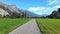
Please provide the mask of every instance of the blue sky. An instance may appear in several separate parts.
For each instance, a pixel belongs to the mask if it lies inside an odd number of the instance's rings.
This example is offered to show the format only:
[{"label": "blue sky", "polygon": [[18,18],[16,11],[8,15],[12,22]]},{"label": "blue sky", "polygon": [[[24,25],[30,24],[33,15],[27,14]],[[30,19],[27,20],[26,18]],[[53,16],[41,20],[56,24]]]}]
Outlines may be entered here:
[{"label": "blue sky", "polygon": [[27,10],[40,15],[45,14],[51,14],[52,11],[55,10],[60,7],[60,0],[0,0],[0,2],[7,3],[5,4],[11,5],[15,5],[20,9],[22,9]]}]

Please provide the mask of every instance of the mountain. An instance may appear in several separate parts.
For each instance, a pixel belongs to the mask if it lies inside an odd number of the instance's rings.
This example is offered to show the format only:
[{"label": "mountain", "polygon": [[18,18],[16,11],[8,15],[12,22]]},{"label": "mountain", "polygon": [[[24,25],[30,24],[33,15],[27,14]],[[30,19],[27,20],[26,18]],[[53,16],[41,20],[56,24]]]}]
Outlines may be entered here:
[{"label": "mountain", "polygon": [[25,12],[27,17],[40,17],[45,16],[46,18],[47,14],[39,15],[27,10],[21,10],[16,7],[16,5],[8,5],[4,3],[0,2],[0,8],[1,8],[6,11],[10,14],[13,12],[20,13],[18,14],[23,15],[23,12]]},{"label": "mountain", "polygon": [[16,6],[14,5],[8,5],[1,2],[0,1],[0,6],[4,6],[2,7],[7,8],[12,12],[15,12],[20,13],[20,12]]},{"label": "mountain", "polygon": [[47,14],[42,14],[42,16],[46,17],[47,16],[49,15]]},{"label": "mountain", "polygon": [[47,14],[41,14],[43,15],[36,14],[30,11],[26,10],[25,12],[27,13],[27,17],[43,17],[44,16],[45,17],[49,15]]},{"label": "mountain", "polygon": [[12,11],[12,12],[16,11],[14,12],[20,13],[20,12],[16,6],[14,5],[8,5],[8,9]]},{"label": "mountain", "polygon": [[[18,17],[22,16],[23,13],[19,10],[21,9],[19,9],[14,5],[8,5],[4,3],[0,2],[0,17],[2,15],[7,16],[8,16],[8,15],[12,17],[13,16],[14,18],[14,14],[17,18]],[[7,13],[7,14],[6,15],[6,13]]]},{"label": "mountain", "polygon": [[27,17],[41,17],[41,15],[36,14],[27,10],[25,11],[27,15]]}]

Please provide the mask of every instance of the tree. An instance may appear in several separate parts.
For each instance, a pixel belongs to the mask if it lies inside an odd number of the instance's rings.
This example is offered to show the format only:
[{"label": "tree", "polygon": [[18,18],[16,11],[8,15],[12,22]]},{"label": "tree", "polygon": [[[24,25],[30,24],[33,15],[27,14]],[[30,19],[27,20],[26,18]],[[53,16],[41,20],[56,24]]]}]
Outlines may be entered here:
[{"label": "tree", "polygon": [[60,8],[59,7],[57,12],[60,12]]},{"label": "tree", "polygon": [[58,8],[57,13],[57,17],[60,18],[60,8]]},{"label": "tree", "polygon": [[0,18],[2,18],[3,17],[0,13]]},{"label": "tree", "polygon": [[55,18],[57,17],[57,12],[55,11],[53,11],[51,15],[54,19]]},{"label": "tree", "polygon": [[57,11],[53,11],[48,17],[53,18],[60,18],[60,9],[59,7]]},{"label": "tree", "polygon": [[53,10],[55,11],[51,12],[53,13],[46,17],[52,18],[56,18],[57,16],[57,11]]},{"label": "tree", "polygon": [[22,12],[22,17],[26,17],[26,12]]},{"label": "tree", "polygon": [[15,12],[16,11],[12,12],[11,17],[12,18],[20,18],[20,14]]},{"label": "tree", "polygon": [[8,13],[5,17],[4,15],[4,18],[10,18],[11,17]]}]

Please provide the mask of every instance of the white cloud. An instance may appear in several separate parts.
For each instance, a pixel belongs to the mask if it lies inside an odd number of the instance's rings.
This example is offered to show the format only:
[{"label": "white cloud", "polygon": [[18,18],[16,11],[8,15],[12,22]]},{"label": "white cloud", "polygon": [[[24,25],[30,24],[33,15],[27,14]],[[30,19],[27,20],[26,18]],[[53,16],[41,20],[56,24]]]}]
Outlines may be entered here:
[{"label": "white cloud", "polygon": [[27,9],[30,11],[35,11],[44,10],[46,8],[42,7],[32,7]]},{"label": "white cloud", "polygon": [[51,5],[55,3],[57,1],[55,0],[49,0],[48,4]]},{"label": "white cloud", "polygon": [[[40,15],[45,14],[51,14],[51,12],[58,9],[59,7],[60,9],[60,0],[49,0],[48,4],[52,6],[53,7],[32,7],[28,8],[28,10],[35,13]],[[54,5],[55,5],[55,6],[54,7]]]},{"label": "white cloud", "polygon": [[32,7],[28,9],[27,10],[32,12],[36,14],[42,15],[43,14],[51,14],[52,12],[53,11],[58,9],[59,7],[60,9],[60,5],[55,5],[57,6],[49,7]]},{"label": "white cloud", "polygon": [[31,7],[33,8],[30,8],[27,10],[40,15],[45,14],[51,14],[51,12],[56,8],[52,7],[53,8],[49,7],[35,7],[37,8]]},{"label": "white cloud", "polygon": [[60,5],[56,5],[58,6],[54,6],[54,8],[60,8]]},{"label": "white cloud", "polygon": [[34,12],[41,15],[44,14],[51,14],[54,9],[55,8],[47,7],[48,8],[44,8],[46,9],[39,11]]},{"label": "white cloud", "polygon": [[49,5],[58,4],[60,3],[60,0],[49,0],[48,3]]}]

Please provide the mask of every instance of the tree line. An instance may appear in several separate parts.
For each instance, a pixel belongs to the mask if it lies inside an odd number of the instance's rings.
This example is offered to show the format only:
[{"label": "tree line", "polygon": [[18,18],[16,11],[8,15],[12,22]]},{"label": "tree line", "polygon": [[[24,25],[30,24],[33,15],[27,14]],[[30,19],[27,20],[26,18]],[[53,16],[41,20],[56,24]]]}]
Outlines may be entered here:
[{"label": "tree line", "polygon": [[46,17],[51,18],[60,18],[60,9],[59,7],[57,11],[55,10],[49,15]]},{"label": "tree line", "polygon": [[17,13],[16,11],[11,12],[13,11],[9,10],[10,9],[3,6],[1,4],[0,7],[1,8],[9,13],[9,14],[2,16],[0,13],[0,18],[22,18],[26,17],[26,12],[23,10],[18,9],[18,11],[21,13]]}]

